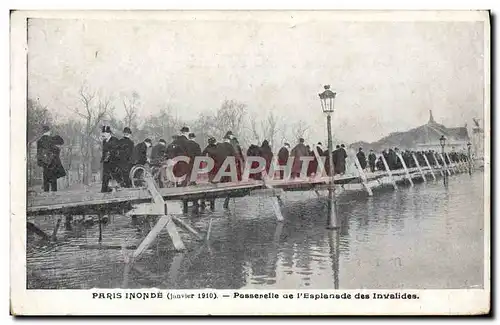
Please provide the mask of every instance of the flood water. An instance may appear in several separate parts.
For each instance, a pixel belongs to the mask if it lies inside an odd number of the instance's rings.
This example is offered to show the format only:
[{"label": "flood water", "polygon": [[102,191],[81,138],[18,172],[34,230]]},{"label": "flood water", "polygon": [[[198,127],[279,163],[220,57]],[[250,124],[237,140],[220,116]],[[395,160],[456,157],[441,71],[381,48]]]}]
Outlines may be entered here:
[{"label": "flood water", "polygon": [[[27,271],[28,288],[47,289],[132,288],[149,287],[179,289],[206,288],[229,289],[249,288],[262,289],[284,289],[307,288],[323,289],[460,288],[483,288],[484,242],[483,172],[450,176],[446,187],[440,179],[417,184],[412,188],[402,185],[395,192],[392,188],[374,189],[374,197],[369,197],[363,191],[342,195],[338,200],[337,207],[341,222],[339,230],[334,231],[326,229],[327,199],[317,197],[314,192],[289,192],[283,197],[285,222],[280,224],[274,217],[272,207],[266,198],[241,198],[231,202],[229,211],[222,210],[222,199],[217,202],[216,211],[204,211],[198,214],[187,214],[183,218],[190,221],[202,234],[206,233],[210,218],[212,222],[209,244],[194,241],[186,234],[182,234],[188,249],[185,253],[175,253],[165,231],[147,252],[129,269],[125,269],[124,256],[134,251],[120,249],[121,244],[136,245],[147,232],[145,224],[132,224],[130,218],[113,216],[103,229],[103,246],[114,246],[108,249],[98,248],[98,225],[74,225],[71,231],[61,228],[56,245],[44,245],[36,237],[28,236]],[[34,222],[50,234],[55,224],[55,217],[37,217]]]}]

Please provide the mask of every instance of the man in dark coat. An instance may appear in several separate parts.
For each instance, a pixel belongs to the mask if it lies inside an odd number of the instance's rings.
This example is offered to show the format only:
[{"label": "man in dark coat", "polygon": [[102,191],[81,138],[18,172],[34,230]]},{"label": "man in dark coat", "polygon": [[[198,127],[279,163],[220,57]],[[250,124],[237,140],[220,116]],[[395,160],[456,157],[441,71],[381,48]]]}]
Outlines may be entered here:
[{"label": "man in dark coat", "polygon": [[164,139],[160,139],[158,143],[154,146],[152,147],[151,154],[151,165],[153,165],[157,167],[161,166],[164,161],[166,157],[166,150],[167,152],[166,142]]},{"label": "man in dark coat", "polygon": [[[278,164],[281,166],[286,166],[287,164],[290,152],[290,146],[288,143],[284,143],[284,146],[281,148],[280,149],[278,153]],[[284,179],[284,171],[282,170],[280,170],[280,179]]]},{"label": "man in dark coat", "polygon": [[339,153],[339,161],[341,165],[339,168],[341,172],[341,174],[345,174],[346,168],[346,162],[347,154],[344,143],[343,145],[342,143],[341,146]]},{"label": "man in dark coat", "polygon": [[54,176],[52,168],[55,155],[55,147],[52,140],[50,127],[46,126],[43,126],[43,134],[37,142],[37,165],[43,168],[43,189],[46,193],[51,190],[53,191],[57,191],[57,178]]},{"label": "man in dark coat", "polygon": [[[219,160],[216,165],[216,169],[219,170],[222,166],[224,162],[227,158],[232,156],[236,158],[237,154],[237,153],[234,147],[231,143],[231,140],[227,134],[224,138],[222,143],[218,143],[217,146],[217,151],[219,158],[220,156]],[[231,177],[227,176],[223,176],[220,180],[221,183],[225,182],[238,181],[236,180],[232,180]],[[227,166],[225,172],[229,172],[230,165]]]},{"label": "man in dark coat", "polygon": [[294,157],[294,159],[292,169],[292,175],[291,173],[292,178],[295,178],[300,177],[301,170],[302,168],[302,160],[300,160],[300,157],[308,156],[308,152],[306,147],[304,143],[304,139],[303,138],[299,138],[299,142],[292,150],[290,154]]},{"label": "man in dark coat", "polygon": [[123,131],[123,138],[119,140],[120,155],[120,159],[119,163],[120,171],[122,175],[123,187],[131,187],[131,183],[129,175],[133,164],[134,146],[134,142],[130,138],[132,133],[130,127],[125,127]]},{"label": "man in dark coat", "polygon": [[265,170],[268,174],[271,166],[273,155],[273,153],[268,141],[269,140],[264,140],[260,148],[261,153],[260,153],[262,158],[264,158],[266,163]]},{"label": "man in dark coat", "polygon": [[236,153],[235,157],[236,163],[238,181],[242,179],[242,175],[244,163],[244,158],[242,149],[237,138],[236,138],[231,130],[229,130],[224,137],[229,139],[234,148]]},{"label": "man in dark coat", "polygon": [[[174,149],[174,158],[177,157],[184,156],[190,158],[191,162],[191,157],[190,152],[191,144],[189,141],[189,128],[185,126],[181,128],[180,133],[171,144]],[[190,164],[183,161],[180,161],[175,164],[173,172],[176,177],[183,177],[185,174],[186,176],[185,180],[181,183],[177,185],[181,186],[187,186],[189,180]]]},{"label": "man in dark coat", "polygon": [[363,170],[366,169],[367,163],[365,154],[362,150],[362,148],[359,148],[359,150],[357,154],[356,155],[360,164],[360,165]]},{"label": "man in dark coat", "polygon": [[375,171],[376,161],[376,156],[373,150],[370,150],[370,152],[368,156],[368,160],[371,172],[373,172]]},{"label": "man in dark coat", "polygon": [[208,144],[206,148],[203,151],[201,155],[210,157],[214,162],[214,166],[208,173],[209,181],[212,182],[218,170],[217,170],[215,166],[217,165],[220,158],[218,155],[217,148],[217,142],[215,138],[211,136],[208,140]]},{"label": "man in dark coat", "polygon": [[119,140],[111,134],[111,130],[109,126],[102,126],[102,139],[103,137],[102,152],[101,162],[103,165],[101,193],[102,191],[104,193],[113,191],[109,187],[109,182],[113,177],[119,184],[121,180],[121,176],[118,171],[119,167],[118,165],[119,161]]},{"label": "man in dark coat", "polygon": [[156,179],[160,188],[164,187],[165,170],[161,168],[166,160],[167,151],[166,142],[164,139],[160,139],[156,145],[152,147],[151,152],[151,158],[150,160],[152,169],[156,172],[152,173],[156,175]]},{"label": "man in dark coat", "polygon": [[[201,156],[202,151],[200,146],[196,141],[196,135],[193,133],[189,133],[188,138],[188,153],[190,160],[188,170],[188,176],[191,177],[191,175],[194,165],[194,161],[197,156]],[[189,184],[196,184],[196,178],[195,179],[191,179],[189,180]],[[197,176],[195,174],[194,177],[196,177]]]},{"label": "man in dark coat", "polygon": [[147,138],[142,142],[137,144],[134,149],[134,165],[146,165],[149,161],[149,159],[147,155],[147,151],[149,147],[151,147],[152,143],[151,139]]},{"label": "man in dark coat", "polygon": [[397,166],[398,158],[396,154],[392,148],[390,148],[388,152],[386,160],[387,160],[388,165],[391,170],[395,170],[398,169]]},{"label": "man in dark coat", "polygon": [[[262,157],[261,147],[255,144],[251,144],[248,149],[247,152],[247,157]],[[259,173],[250,173],[249,176],[250,179],[258,180],[262,180],[262,175],[259,171]],[[258,167],[258,162],[256,161],[252,161],[251,168],[254,169]]]},{"label": "man in dark coat", "polygon": [[[342,169],[341,166],[342,162],[341,155],[342,157],[340,145],[336,145],[336,149],[334,150],[332,154],[332,158],[334,165],[334,174],[340,174],[342,173]],[[326,164],[328,170],[329,167],[329,156],[327,155],[327,159]],[[325,153],[328,154],[328,151],[325,151]]]}]

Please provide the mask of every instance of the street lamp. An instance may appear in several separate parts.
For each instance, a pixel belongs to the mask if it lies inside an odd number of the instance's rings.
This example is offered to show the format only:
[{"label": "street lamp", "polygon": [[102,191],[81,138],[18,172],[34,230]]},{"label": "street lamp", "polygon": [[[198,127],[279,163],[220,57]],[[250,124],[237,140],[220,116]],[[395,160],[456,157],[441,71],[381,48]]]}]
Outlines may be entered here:
[{"label": "street lamp", "polygon": [[326,114],[327,118],[328,151],[329,153],[329,168],[331,180],[330,182],[329,193],[330,211],[329,211],[327,228],[331,229],[338,228],[335,207],[334,177],[333,158],[333,147],[332,130],[331,121],[332,115],[334,111],[334,102],[336,97],[336,93],[330,90],[330,85],[325,85],[324,88],[325,90],[321,93],[319,95],[322,111]]},{"label": "street lamp", "polygon": [[472,145],[469,141],[467,144],[468,152],[468,160],[469,174],[471,174],[472,170],[472,164],[471,149]]},{"label": "street lamp", "polygon": [[446,137],[445,139],[444,135],[442,135],[439,140],[440,142],[440,143],[442,150],[443,155],[444,153],[444,148],[446,144]]}]

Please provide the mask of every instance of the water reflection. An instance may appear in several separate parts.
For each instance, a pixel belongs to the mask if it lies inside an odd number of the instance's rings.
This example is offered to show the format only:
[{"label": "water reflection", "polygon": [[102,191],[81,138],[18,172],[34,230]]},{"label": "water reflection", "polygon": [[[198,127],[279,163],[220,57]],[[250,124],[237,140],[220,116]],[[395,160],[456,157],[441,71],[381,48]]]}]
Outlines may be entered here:
[{"label": "water reflection", "polygon": [[[286,193],[284,211],[285,223],[275,221],[270,204],[261,198],[256,201],[244,199],[231,202],[229,212],[221,209],[222,202],[218,202],[215,212],[201,211],[195,215],[183,216],[198,229],[206,232],[210,218],[213,222],[209,242],[196,242],[183,235],[189,251],[182,253],[173,252],[169,238],[165,233],[136,263],[124,263],[132,251],[119,247],[136,243],[144,237],[154,220],[138,219],[132,223],[129,218],[114,216],[103,227],[103,242],[98,244],[98,228],[96,224],[74,222],[71,230],[61,230],[59,236],[62,240],[58,245],[40,246],[33,239],[29,239],[28,256],[28,288],[72,288],[113,287],[134,288],[147,287],[170,288],[277,288],[281,289],[302,288],[460,288],[470,286],[483,286],[483,199],[482,174],[450,176],[447,188],[440,182],[419,183],[412,187],[401,186],[396,192],[390,188],[374,190],[374,197],[368,197],[365,192],[347,194],[339,199],[337,204],[340,226],[337,230],[326,230],[327,202],[310,193]],[[54,219],[42,218],[36,222],[49,229],[53,227]]]}]

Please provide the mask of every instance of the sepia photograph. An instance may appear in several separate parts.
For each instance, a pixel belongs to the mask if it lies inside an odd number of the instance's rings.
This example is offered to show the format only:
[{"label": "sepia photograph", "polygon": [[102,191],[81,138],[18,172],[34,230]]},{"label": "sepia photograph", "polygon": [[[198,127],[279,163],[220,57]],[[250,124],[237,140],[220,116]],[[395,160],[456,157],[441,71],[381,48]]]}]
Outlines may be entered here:
[{"label": "sepia photograph", "polygon": [[[464,300],[471,313],[488,313],[490,294],[490,27],[488,11],[433,12],[239,11],[73,12],[14,11],[11,18],[12,36],[11,177],[20,181],[12,188],[11,235],[11,278],[13,308],[20,313],[46,313],[41,305],[25,303],[30,295],[52,293],[71,301],[75,289],[90,301],[146,300],[170,297],[187,305],[209,298],[220,305],[248,303],[266,305],[272,297],[286,305],[287,292],[294,292],[293,304],[319,302],[325,315],[335,300],[350,300],[349,314],[363,314],[361,298],[382,303],[388,314],[419,311],[419,304],[435,304],[423,296],[431,290],[481,295],[481,300]],[[466,309],[446,307],[446,300],[432,313],[460,313]],[[390,310],[389,299],[415,305]],[[169,310],[165,308],[151,313],[190,313]],[[127,314],[128,304],[121,304],[117,313]],[[66,312],[62,305],[49,313]],[[277,308],[274,313],[294,313]]]}]

